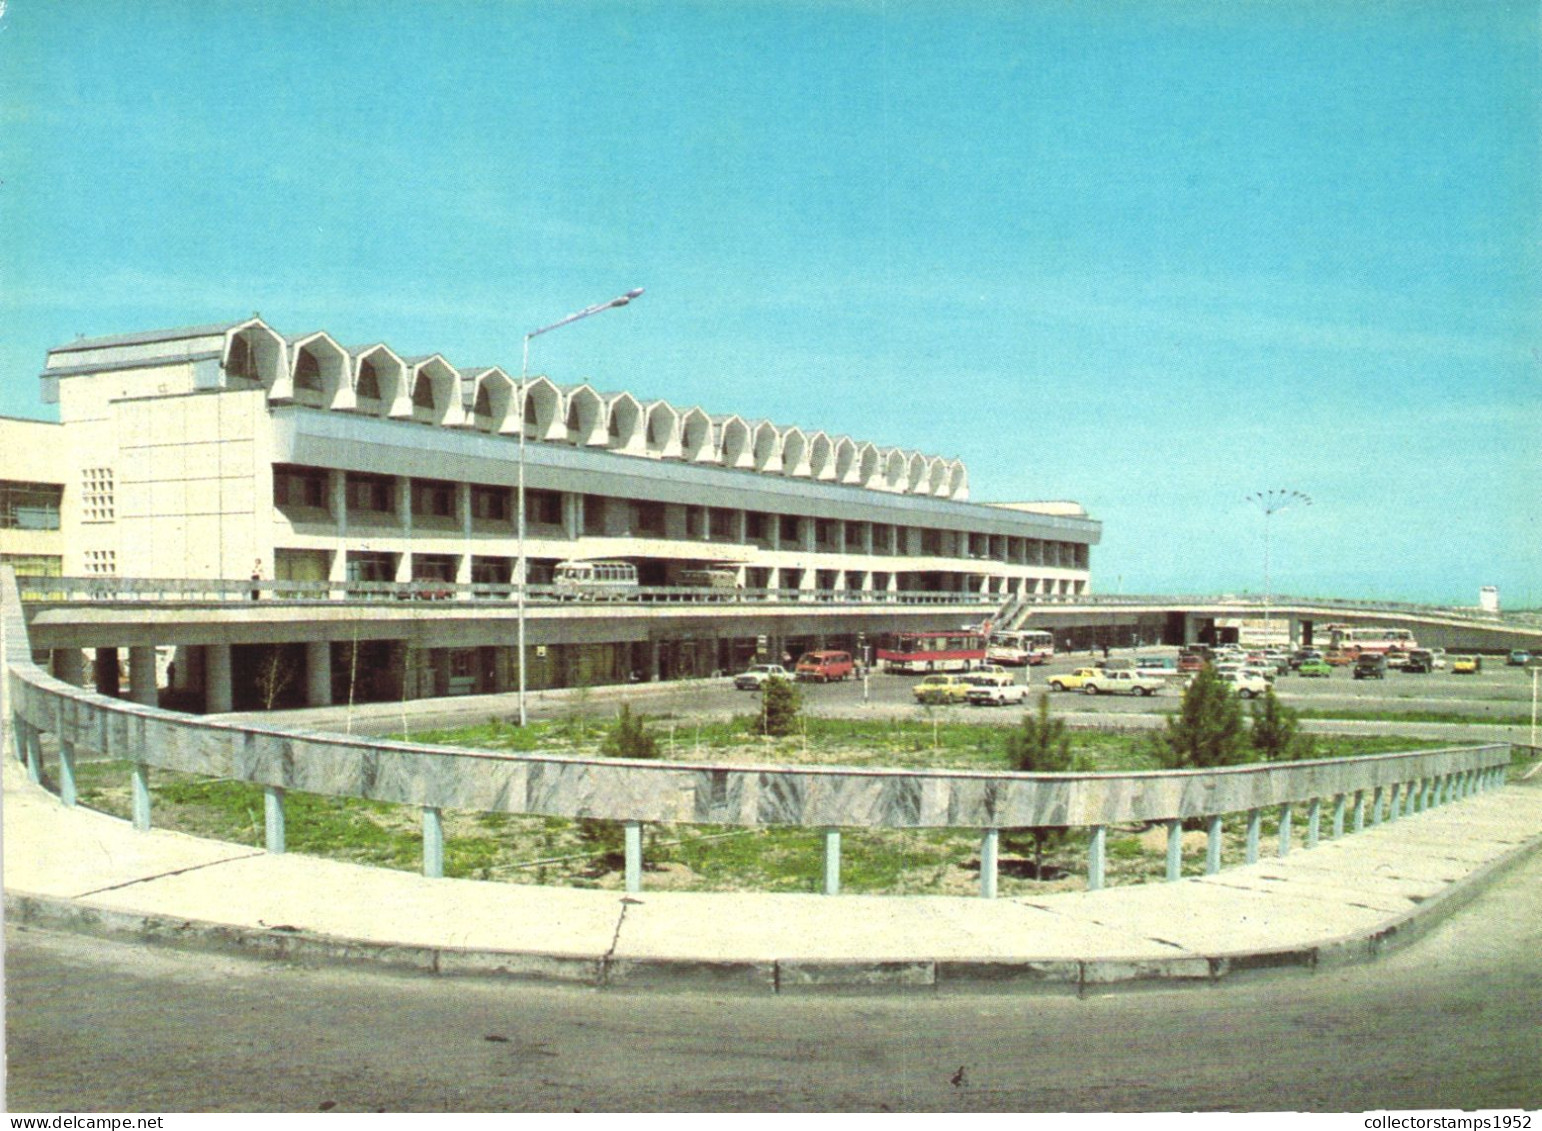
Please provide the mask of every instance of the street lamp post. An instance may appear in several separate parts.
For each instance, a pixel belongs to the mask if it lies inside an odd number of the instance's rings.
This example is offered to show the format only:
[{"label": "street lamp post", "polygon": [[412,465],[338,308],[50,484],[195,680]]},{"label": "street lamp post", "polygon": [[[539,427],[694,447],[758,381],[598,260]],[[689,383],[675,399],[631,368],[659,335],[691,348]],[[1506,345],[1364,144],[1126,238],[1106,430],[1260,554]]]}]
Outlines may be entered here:
[{"label": "street lamp post", "polygon": [[1275,489],[1252,494],[1246,497],[1246,501],[1258,507],[1263,513],[1265,522],[1264,555],[1264,603],[1265,619],[1264,634],[1267,642],[1271,636],[1272,588],[1270,566],[1270,524],[1273,515],[1291,505],[1298,503],[1305,506],[1313,504],[1311,498],[1300,491],[1289,489]]},{"label": "street lamp post", "polygon": [[561,327],[612,308],[625,306],[643,293],[643,288],[635,288],[611,300],[594,305],[524,335],[519,395],[518,473],[517,484],[517,562],[516,573],[517,595],[518,702],[519,724],[522,729],[527,723],[526,696],[526,597],[527,575],[526,542],[526,489],[525,484],[526,456],[528,359],[531,339]]}]

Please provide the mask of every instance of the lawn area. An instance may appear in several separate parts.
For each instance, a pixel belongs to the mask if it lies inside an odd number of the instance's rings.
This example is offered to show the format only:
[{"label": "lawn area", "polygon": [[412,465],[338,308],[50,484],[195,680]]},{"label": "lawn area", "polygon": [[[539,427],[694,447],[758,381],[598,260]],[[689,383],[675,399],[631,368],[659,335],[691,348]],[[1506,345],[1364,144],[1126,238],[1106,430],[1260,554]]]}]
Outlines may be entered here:
[{"label": "lawn area", "polygon": [[[774,741],[749,734],[747,720],[699,724],[651,723],[665,758],[718,763],[1005,770],[1004,728],[922,718],[883,721],[810,718],[799,735]],[[446,876],[495,881],[614,888],[621,887],[621,826],[610,821],[445,811]],[[645,825],[645,889],[815,891],[823,881],[823,841],[819,829]],[[873,830],[842,832],[842,886],[849,892],[974,895],[979,885],[979,832],[972,830]],[[421,812],[411,806],[289,792],[285,798],[287,850],[414,872],[421,866]],[[150,777],[154,826],[252,846],[263,844],[261,787],[155,770]],[[1002,833],[998,891],[1005,895],[1081,888],[1084,884],[1088,833],[1076,830],[1051,836],[1042,857],[1043,879],[1034,870],[1034,839],[1027,831]],[[535,750],[594,756],[608,728],[577,720],[520,728],[492,719],[477,727],[412,735],[415,741],[493,750]],[[1130,883],[1159,878],[1164,870],[1166,829],[1135,826],[1108,830],[1108,882]],[[1072,750],[1106,773],[1158,769],[1148,735],[1075,731]],[[130,808],[128,763],[87,761],[78,770],[82,803],[127,818]],[[1439,746],[1434,740],[1316,735],[1316,756],[1335,757]],[[1244,854],[1245,815],[1227,817],[1224,862],[1240,863]],[[1185,833],[1185,873],[1202,871],[1204,833]],[[1276,813],[1264,814],[1264,837],[1274,838]]]}]

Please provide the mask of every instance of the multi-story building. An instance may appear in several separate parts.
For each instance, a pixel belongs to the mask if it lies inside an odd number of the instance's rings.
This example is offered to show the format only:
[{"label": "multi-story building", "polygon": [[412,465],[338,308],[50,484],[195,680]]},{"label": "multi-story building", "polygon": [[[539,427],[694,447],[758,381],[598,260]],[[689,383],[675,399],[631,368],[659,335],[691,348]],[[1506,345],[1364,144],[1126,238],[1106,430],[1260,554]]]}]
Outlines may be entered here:
[{"label": "multi-story building", "polygon": [[511,581],[521,554],[516,498],[523,474],[529,582],[546,583],[562,560],[622,560],[633,564],[642,587],[676,585],[693,570],[729,570],[744,591],[781,590],[791,599],[950,591],[990,600],[1087,593],[1099,525],[1073,504],[984,505],[969,501],[968,473],[961,461],[813,431],[533,377],[524,383],[497,367],[458,368],[440,355],[404,357],[383,343],[344,347],[323,331],[288,337],[255,318],[231,324],[82,340],[51,350],[42,376],[45,401],[57,401],[64,437],[64,573],[149,578],[296,580],[487,583],[490,597]]}]

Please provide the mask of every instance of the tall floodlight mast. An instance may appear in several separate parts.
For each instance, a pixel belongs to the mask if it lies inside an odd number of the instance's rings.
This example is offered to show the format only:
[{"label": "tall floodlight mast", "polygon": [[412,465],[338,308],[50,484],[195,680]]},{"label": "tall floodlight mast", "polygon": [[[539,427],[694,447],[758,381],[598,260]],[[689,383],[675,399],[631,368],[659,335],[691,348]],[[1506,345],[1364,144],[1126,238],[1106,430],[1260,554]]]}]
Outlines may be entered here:
[{"label": "tall floodlight mast", "polygon": [[1306,506],[1312,505],[1312,499],[1307,495],[1295,489],[1275,489],[1250,494],[1245,501],[1257,507],[1264,514],[1264,556],[1263,560],[1264,578],[1264,634],[1266,642],[1272,638],[1271,622],[1272,604],[1271,559],[1271,522],[1273,515],[1295,504]]}]

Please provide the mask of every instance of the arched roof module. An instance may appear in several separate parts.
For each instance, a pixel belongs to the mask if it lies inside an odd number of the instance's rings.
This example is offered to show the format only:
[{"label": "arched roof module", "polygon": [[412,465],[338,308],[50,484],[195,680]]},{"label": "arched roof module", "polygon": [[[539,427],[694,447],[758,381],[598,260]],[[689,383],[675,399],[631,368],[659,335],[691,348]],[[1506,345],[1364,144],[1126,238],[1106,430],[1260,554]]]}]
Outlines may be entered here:
[{"label": "arched roof module", "polygon": [[412,358],[406,360],[408,383],[412,404],[412,419],[417,422],[450,427],[460,425],[464,419],[464,410],[461,403],[459,372],[439,353],[424,357]]},{"label": "arched roof module", "polygon": [[269,393],[273,400],[291,399],[298,403],[327,409],[348,410],[354,407],[350,360],[347,350],[323,330],[288,339],[288,368]]},{"label": "arched roof module", "polygon": [[783,436],[780,430],[773,424],[768,421],[762,421],[755,426],[753,433],[753,470],[764,473],[779,473],[782,469]]},{"label": "arched roof module", "polygon": [[355,410],[368,415],[411,418],[410,390],[406,384],[407,368],[404,359],[383,342],[349,348],[352,357],[351,374]]},{"label": "arched roof module", "polygon": [[681,457],[680,414],[667,401],[657,400],[645,405],[646,424],[645,429],[647,454],[657,458],[675,459]]},{"label": "arched roof module", "polygon": [[718,461],[718,453],[715,442],[713,423],[709,415],[699,407],[693,407],[685,412],[680,419],[682,454],[687,461],[702,463],[714,463]]},{"label": "arched roof module", "polygon": [[604,447],[609,439],[604,409],[606,404],[600,394],[587,384],[566,387],[566,411],[564,419],[567,431],[566,442],[581,447]]},{"label": "arched roof module", "polygon": [[948,497],[958,501],[968,501],[969,493],[967,467],[961,459],[955,459],[949,464],[948,483]]},{"label": "arched roof module", "polygon": [[722,463],[728,468],[753,469],[754,463],[753,437],[749,423],[736,415],[722,419],[718,427],[721,440],[720,446]]},{"label": "arched roof module", "polygon": [[[233,326],[226,331],[221,360],[225,387],[240,387],[230,384],[233,379],[259,382],[271,395],[276,385],[288,377],[288,352],[286,340],[258,317]],[[281,395],[287,397],[287,390]]]},{"label": "arched roof module", "polygon": [[518,418],[515,410],[516,391],[513,379],[501,367],[461,370],[462,405],[466,424],[479,431],[500,434],[516,434],[518,427]]},{"label": "arched roof module", "polygon": [[782,432],[782,473],[789,476],[808,477],[810,473],[808,442],[807,437],[800,428],[793,426]]},{"label": "arched roof module", "polygon": [[565,437],[564,398],[560,389],[544,375],[526,381],[524,403],[521,407],[520,417],[526,440],[541,441],[561,440]]},{"label": "arched roof module", "polygon": [[625,391],[604,396],[604,414],[606,422],[607,444],[610,449],[624,454],[641,455],[646,454],[647,446],[645,419],[640,402],[630,393]]},{"label": "arched roof module", "polygon": [[837,438],[834,443],[834,458],[833,469],[836,482],[844,484],[860,484],[862,480],[860,463],[858,458],[859,448],[850,437],[842,436]]},{"label": "arched roof module", "polygon": [[809,447],[810,474],[815,480],[832,481],[836,479],[834,446],[829,436],[821,430],[810,436]]}]

